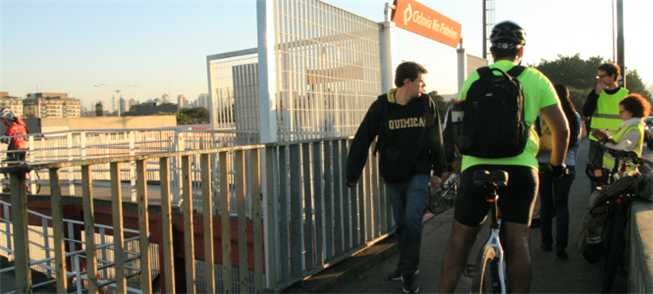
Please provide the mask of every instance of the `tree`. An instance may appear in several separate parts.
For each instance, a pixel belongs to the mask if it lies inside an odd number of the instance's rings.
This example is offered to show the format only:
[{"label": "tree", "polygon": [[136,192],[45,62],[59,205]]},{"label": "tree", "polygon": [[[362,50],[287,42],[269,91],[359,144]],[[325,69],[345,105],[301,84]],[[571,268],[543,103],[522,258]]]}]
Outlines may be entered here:
[{"label": "tree", "polygon": [[428,92],[427,95],[428,95],[432,98],[436,105],[438,109],[441,119],[443,119],[447,109],[447,103],[448,102],[444,101],[444,97],[438,94],[438,92],[434,90],[435,91]]},{"label": "tree", "polygon": [[97,102],[95,106],[95,115],[99,117],[104,116],[104,114],[102,102]]},{"label": "tree", "polygon": [[210,119],[210,115],[209,110],[203,107],[194,107],[192,108],[186,108],[179,111],[179,114],[183,114],[191,120],[191,124],[202,124],[209,123]]},{"label": "tree", "polygon": [[627,68],[626,75],[626,87],[631,93],[635,93],[640,94],[646,98],[651,102],[652,98],[651,93],[647,91],[646,87],[647,85],[643,83],[641,77],[638,73],[636,69],[631,70]]},{"label": "tree", "polygon": [[177,125],[185,125],[194,124],[194,122],[189,116],[184,113],[180,112],[178,112],[177,114],[176,112],[176,117]]}]

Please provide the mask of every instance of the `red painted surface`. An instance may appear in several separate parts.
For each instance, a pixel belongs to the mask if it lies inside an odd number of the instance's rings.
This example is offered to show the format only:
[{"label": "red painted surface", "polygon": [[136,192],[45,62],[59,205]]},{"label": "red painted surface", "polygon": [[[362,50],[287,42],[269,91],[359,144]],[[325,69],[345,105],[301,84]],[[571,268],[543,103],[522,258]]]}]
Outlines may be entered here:
[{"label": "red painted surface", "polygon": [[[176,288],[185,292],[184,278],[184,233],[183,214],[173,212],[172,216],[173,240],[173,249],[175,261]],[[150,234],[149,242],[159,244],[159,257],[161,268],[161,275],[155,279],[153,289],[161,288],[164,293],[165,284],[161,282],[165,279],[166,274],[163,265],[162,214],[148,213]],[[193,227],[195,259],[204,260],[204,252],[203,215],[193,215]],[[222,264],[222,235],[221,218],[213,217],[214,260],[216,264]],[[232,217],[230,221],[231,241],[231,251],[232,264],[236,269],[239,265],[238,230],[238,220]],[[111,226],[113,225],[111,206],[97,205],[99,200],[95,200],[96,204],[94,207],[95,223]],[[253,222],[249,219],[246,224],[247,246],[247,263],[249,271],[253,271],[254,267]],[[82,204],[64,203],[63,208],[63,218],[83,221],[83,208]],[[128,229],[138,230],[138,211],[123,210],[123,226]],[[47,215],[51,215],[51,202],[45,201],[28,200],[28,209]],[[42,219],[32,215],[29,218],[29,224],[41,226]],[[75,235],[78,241],[82,234],[83,226],[75,226]],[[126,234],[125,238],[135,236],[132,234]],[[71,262],[66,262],[69,271]],[[106,234],[114,234],[109,229]],[[47,225],[52,226],[51,222]]]}]

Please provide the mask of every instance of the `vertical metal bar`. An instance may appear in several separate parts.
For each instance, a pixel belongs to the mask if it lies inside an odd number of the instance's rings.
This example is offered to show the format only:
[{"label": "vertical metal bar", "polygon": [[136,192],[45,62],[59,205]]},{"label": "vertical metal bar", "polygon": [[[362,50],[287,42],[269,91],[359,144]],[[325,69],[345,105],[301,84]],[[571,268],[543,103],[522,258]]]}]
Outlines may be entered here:
[{"label": "vertical metal bar", "polygon": [[[71,133],[67,133],[66,138],[67,148],[66,153],[67,151],[66,157],[68,161],[72,161],[73,159],[73,144],[72,135]],[[72,167],[67,168],[68,174],[68,181],[69,195],[75,195],[74,178],[74,168]]]},{"label": "vertical metal bar", "polygon": [[360,221],[363,226],[361,228],[361,244],[363,244],[367,241],[371,240],[371,219],[372,215],[371,208],[371,199],[372,195],[371,182],[371,157],[368,153],[368,158],[364,172],[365,178],[364,192],[360,196]]},{"label": "vertical metal bar", "polygon": [[214,255],[213,248],[213,204],[211,192],[211,169],[210,154],[201,154],[201,174],[203,206],[204,242],[204,248],[206,283],[206,293],[215,293]]},{"label": "vertical metal bar", "polygon": [[[146,171],[146,167],[145,160],[136,160],[137,193],[139,217],[139,235],[141,271],[141,281],[142,285],[141,288],[144,293],[152,293],[152,286],[150,257],[149,250],[149,226],[148,203]],[[185,232],[192,232],[192,230],[188,230]]]},{"label": "vertical metal bar", "polygon": [[239,276],[240,292],[245,292],[248,286],[247,246],[247,238],[246,229],[247,223],[246,218],[247,214],[246,207],[246,191],[245,164],[245,152],[242,150],[237,150],[235,158],[236,176],[236,192],[238,228],[238,244],[239,266]]},{"label": "vertical metal bar", "polygon": [[[333,223],[334,219],[333,215],[334,211],[333,206],[333,201],[336,197],[336,192],[340,191],[337,189],[333,189],[334,182],[334,178],[332,175],[334,170],[333,151],[336,141],[325,141],[323,150],[324,154],[324,222],[325,247],[324,258],[324,262],[328,262],[332,259],[334,250],[334,236]],[[338,210],[342,207],[335,207]]]},{"label": "vertical metal bar", "polygon": [[261,183],[260,170],[261,172],[260,157],[261,149],[255,149],[251,151],[250,167],[250,175],[252,190],[252,211],[253,233],[254,259],[254,280],[255,292],[262,293],[264,289],[263,272],[263,247],[262,232],[263,219],[261,201]]},{"label": "vertical metal bar", "polygon": [[310,154],[311,148],[310,144],[306,143],[301,145],[302,151],[302,164],[301,164],[303,171],[304,207],[304,241],[305,263],[306,269],[312,269],[314,265],[314,244],[313,240],[314,236],[313,229],[313,203],[312,199],[313,195],[311,192],[311,168]]},{"label": "vertical metal bar", "polygon": [[291,259],[290,254],[289,218],[289,211],[290,207],[289,204],[288,179],[289,171],[286,151],[287,153],[288,146],[279,146],[279,179],[280,189],[279,196],[280,210],[279,225],[280,227],[279,231],[281,248],[280,253],[281,258],[280,258],[279,262],[281,266],[281,281],[287,281],[290,275],[290,263]]},{"label": "vertical metal bar", "polygon": [[324,199],[322,189],[323,184],[322,163],[322,142],[317,141],[313,143],[313,190],[315,214],[315,247],[316,265],[324,265],[323,240],[324,231],[323,226],[323,215],[324,211],[323,200]]},{"label": "vertical metal bar", "polygon": [[[346,184],[343,180],[344,170],[341,164],[341,153],[344,152],[341,141],[334,141],[332,147],[333,151],[332,155],[333,161],[333,179],[334,185],[333,218],[335,222],[334,234],[334,256],[340,255],[344,250],[345,245],[342,243],[348,244],[350,232],[349,223],[346,218],[349,214],[349,205],[347,201],[347,191]],[[344,233],[344,240],[343,237],[343,231]]]},{"label": "vertical metal bar", "polygon": [[190,156],[186,155],[181,157],[182,165],[182,179],[183,201],[184,226],[185,252],[184,251],[185,261],[186,289],[187,293],[195,293],[196,289],[195,282],[194,234],[193,219],[192,181],[191,176]]},{"label": "vertical metal bar", "polygon": [[277,142],[276,104],[275,99],[277,95],[277,85],[276,81],[277,73],[275,66],[275,50],[276,46],[275,37],[275,26],[274,1],[257,1],[258,51],[258,75],[259,95],[260,139],[261,143]]},{"label": "vertical metal bar", "polygon": [[379,200],[379,185],[378,164],[377,157],[373,155],[370,150],[370,155],[368,160],[371,162],[371,174],[372,178],[371,181],[370,196],[371,200],[370,205],[371,205],[370,212],[370,221],[369,228],[371,232],[369,238],[372,239],[380,236],[380,224],[381,220],[378,218],[380,213]]},{"label": "vertical metal bar", "polygon": [[123,227],[123,214],[121,189],[120,170],[120,163],[112,162],[110,166],[111,192],[112,196],[112,215],[114,231],[114,261],[116,265],[115,272],[116,288],[119,293],[126,293],[125,264]]},{"label": "vertical metal bar", "polygon": [[[61,188],[59,178],[60,174],[58,168],[54,168],[49,170],[52,218],[55,264],[55,275],[56,279],[57,293],[67,293],[67,287],[66,268],[65,247],[64,236],[63,213],[63,209],[61,193]],[[9,218],[6,214],[4,218]]]},{"label": "vertical metal bar", "polygon": [[263,207],[264,237],[265,247],[265,270],[267,278],[267,287],[270,289],[276,289],[277,271],[277,257],[279,256],[277,251],[279,242],[278,237],[278,228],[277,221],[279,218],[277,213],[278,209],[278,201],[275,193],[278,181],[274,179],[279,175],[274,171],[278,171],[278,162],[276,156],[276,147],[266,147],[261,168],[264,172],[264,177],[261,182],[264,186],[262,190],[264,192],[262,201]]},{"label": "vertical metal bar", "polygon": [[16,293],[32,293],[32,278],[30,266],[30,259],[29,248],[27,204],[25,181],[25,172],[11,172],[10,175],[11,198],[12,208],[11,207],[12,214],[14,238],[14,246],[16,289]]},{"label": "vertical metal bar", "polygon": [[171,204],[170,187],[170,157],[163,157],[159,159],[159,168],[162,217],[162,233],[165,280],[165,292],[175,294],[175,271],[172,229]]},{"label": "vertical metal bar", "polygon": [[220,188],[221,210],[221,226],[222,238],[223,276],[223,293],[233,293],[232,278],[231,240],[230,209],[229,173],[228,166],[228,156],[227,152],[219,152],[220,178]]},{"label": "vertical metal bar", "polygon": [[[46,218],[42,218],[42,223],[43,241],[43,245],[46,249],[45,252],[45,258],[48,259],[50,258],[50,250],[46,250],[52,248],[49,243],[48,223],[48,219]],[[49,268],[46,272],[47,274],[47,278],[52,277],[52,272]]]},{"label": "vertical metal bar", "polygon": [[86,248],[86,266],[88,286],[88,293],[98,293],[97,269],[97,265],[95,243],[94,209],[92,190],[92,184],[91,167],[85,164],[82,168],[82,183],[84,218],[85,244]]},{"label": "vertical metal bar", "polygon": [[[356,189],[347,187],[346,179],[344,179],[342,184],[338,188],[341,189],[342,197],[342,206],[343,208],[342,217],[344,236],[344,244],[342,248],[343,251],[347,251],[352,245],[357,228],[352,221],[352,220],[356,211],[354,204],[356,197]],[[348,140],[339,140],[339,157],[335,158],[341,168],[340,175],[346,175],[346,166],[349,142]]]},{"label": "vertical metal bar", "polygon": [[302,226],[302,219],[303,219],[301,198],[302,200],[301,179],[301,157],[299,144],[290,145],[289,153],[290,152],[290,206],[291,242],[291,247],[292,273],[293,277],[301,277],[303,269],[303,246],[304,232]]},{"label": "vertical metal bar", "polygon": [[[135,175],[137,167],[136,168],[135,162],[131,161],[130,160],[129,167],[130,182],[131,190],[131,199],[132,201],[136,201],[137,194],[136,179],[136,175]],[[136,155],[135,151],[135,147],[136,135],[134,130],[128,132],[127,136],[128,136],[129,151],[129,155],[132,156]]]}]

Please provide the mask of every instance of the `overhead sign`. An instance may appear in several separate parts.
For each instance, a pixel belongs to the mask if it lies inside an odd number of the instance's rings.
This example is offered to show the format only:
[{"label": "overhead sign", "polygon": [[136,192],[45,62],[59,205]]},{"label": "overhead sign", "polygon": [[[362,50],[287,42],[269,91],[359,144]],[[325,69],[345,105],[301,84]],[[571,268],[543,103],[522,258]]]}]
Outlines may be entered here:
[{"label": "overhead sign", "polygon": [[395,22],[396,26],[437,41],[455,48],[458,46],[460,39],[462,26],[458,23],[414,0],[395,0],[394,4],[396,8],[392,14],[392,21]]}]

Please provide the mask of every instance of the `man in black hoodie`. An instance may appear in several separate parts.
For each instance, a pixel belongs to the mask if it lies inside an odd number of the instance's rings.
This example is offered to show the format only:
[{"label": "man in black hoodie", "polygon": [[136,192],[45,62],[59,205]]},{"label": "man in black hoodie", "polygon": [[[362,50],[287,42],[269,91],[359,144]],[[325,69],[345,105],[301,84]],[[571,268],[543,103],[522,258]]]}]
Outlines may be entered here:
[{"label": "man in black hoodie", "polygon": [[400,257],[397,269],[387,277],[392,280],[402,280],[404,284],[404,292],[413,293],[418,291],[415,276],[418,272],[423,223],[423,210],[428,190],[429,179],[433,171],[431,183],[435,188],[441,184],[441,176],[446,170],[446,162],[442,139],[439,114],[434,102],[424,92],[424,74],[428,73],[424,67],[414,62],[404,62],[397,67],[395,77],[396,89],[392,89],[386,94],[381,95],[370,107],[357,131],[349,152],[347,164],[347,183],[349,187],[355,187],[367,159],[370,145],[378,135],[377,148],[380,154],[380,172],[386,184],[386,196],[393,207]]}]

